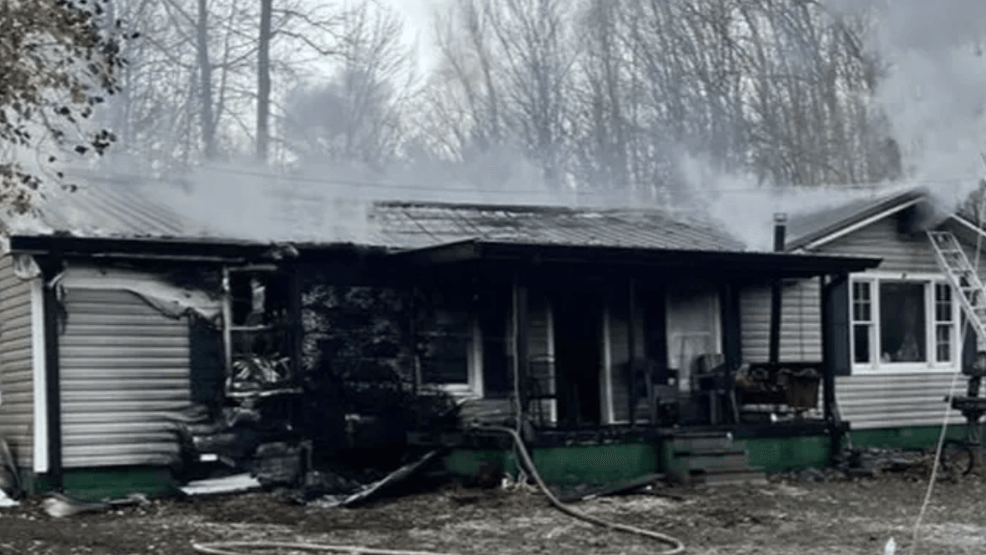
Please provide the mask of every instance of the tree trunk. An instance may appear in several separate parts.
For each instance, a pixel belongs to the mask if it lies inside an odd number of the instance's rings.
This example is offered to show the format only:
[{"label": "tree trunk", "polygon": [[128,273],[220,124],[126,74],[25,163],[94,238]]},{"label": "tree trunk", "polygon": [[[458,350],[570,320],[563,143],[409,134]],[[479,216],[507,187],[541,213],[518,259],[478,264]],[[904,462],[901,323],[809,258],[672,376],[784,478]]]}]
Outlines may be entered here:
[{"label": "tree trunk", "polygon": [[269,121],[271,86],[269,57],[270,55],[272,0],[261,0],[261,16],[258,46],[258,90],[256,148],[256,157],[258,161],[266,162],[268,158],[269,142]]},{"label": "tree trunk", "polygon": [[213,102],[212,71],[208,45],[209,30],[208,25],[208,11],[207,0],[198,0],[198,14],[196,34],[197,40],[197,55],[199,67],[200,113],[203,145],[205,158],[210,161],[216,158],[215,128],[216,122],[213,113]]}]

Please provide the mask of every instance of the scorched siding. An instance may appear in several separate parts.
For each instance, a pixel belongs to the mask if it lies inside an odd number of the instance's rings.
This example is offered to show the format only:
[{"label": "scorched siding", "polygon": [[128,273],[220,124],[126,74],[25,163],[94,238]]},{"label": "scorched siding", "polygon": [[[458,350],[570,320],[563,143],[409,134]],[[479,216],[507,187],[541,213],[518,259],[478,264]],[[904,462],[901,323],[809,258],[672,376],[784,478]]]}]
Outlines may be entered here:
[{"label": "scorched siding", "polygon": [[125,465],[160,464],[168,462],[178,449],[176,439],[168,420],[160,413],[186,407],[190,402],[188,326],[184,319],[173,319],[155,310],[134,293],[121,290],[96,290],[76,288],[67,290],[64,300],[67,317],[64,332],[59,339],[61,371],[61,399],[64,464],[66,468]]},{"label": "scorched siding", "polygon": [[31,468],[33,464],[34,434],[34,401],[32,317],[41,318],[41,309],[32,304],[31,281],[18,278],[14,273],[12,256],[0,256],[0,434],[8,443],[21,468]]}]

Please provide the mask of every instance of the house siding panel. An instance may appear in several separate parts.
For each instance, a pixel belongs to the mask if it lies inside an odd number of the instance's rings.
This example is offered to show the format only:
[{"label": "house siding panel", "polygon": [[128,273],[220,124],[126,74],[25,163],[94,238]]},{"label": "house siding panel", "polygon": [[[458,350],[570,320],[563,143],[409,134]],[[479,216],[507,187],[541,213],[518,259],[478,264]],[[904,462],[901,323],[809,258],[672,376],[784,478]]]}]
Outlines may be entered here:
[{"label": "house siding panel", "polygon": [[924,234],[917,234],[913,236],[906,236],[898,233],[896,217],[888,217],[837,239],[818,248],[812,253],[851,256],[862,256],[882,258],[882,262],[875,271],[886,272],[939,273],[931,246]]},{"label": "house siding panel", "polygon": [[33,351],[32,338],[32,315],[34,310],[39,311],[36,317],[40,317],[40,307],[32,307],[31,281],[19,279],[14,273],[12,256],[2,256],[0,260],[0,434],[9,444],[19,466],[30,469],[33,465],[34,435],[33,417],[34,407]]},{"label": "house siding panel", "polygon": [[[940,425],[946,413],[945,399],[955,374],[951,372],[873,373],[860,373],[856,370],[853,375],[837,377],[835,394],[841,417],[850,422],[853,429],[871,429],[929,425]],[[940,274],[930,243],[924,234],[909,236],[898,233],[897,217],[888,217],[826,244],[813,252],[819,254],[873,256],[883,259],[881,265],[872,271],[917,274]],[[948,411],[950,423],[961,423],[965,421],[958,411]],[[956,386],[958,393],[965,390],[965,379],[960,376]]]},{"label": "house siding panel", "polygon": [[[822,360],[821,313],[820,285],[817,279],[785,282],[782,300],[779,359],[785,362]],[[742,357],[744,362],[768,362],[771,301],[771,292],[769,287],[745,288],[740,294]]]},{"label": "house siding panel", "polygon": [[169,318],[151,307],[135,294],[120,290],[94,290],[78,288],[68,290],[64,298],[67,317],[64,334],[60,337],[62,424],[64,467],[69,468],[100,466],[163,464],[177,453],[178,447],[170,423],[159,413],[186,407],[190,402],[188,327],[186,321]]},{"label": "house siding panel", "polygon": [[[907,374],[860,374],[836,378],[836,397],[842,418],[850,421],[852,429],[869,429],[942,424],[946,407],[944,400],[950,389],[953,377],[951,373],[930,372]],[[949,423],[963,423],[964,419],[958,411],[949,411]],[[966,381],[960,375],[956,388],[957,393],[964,394]]]}]

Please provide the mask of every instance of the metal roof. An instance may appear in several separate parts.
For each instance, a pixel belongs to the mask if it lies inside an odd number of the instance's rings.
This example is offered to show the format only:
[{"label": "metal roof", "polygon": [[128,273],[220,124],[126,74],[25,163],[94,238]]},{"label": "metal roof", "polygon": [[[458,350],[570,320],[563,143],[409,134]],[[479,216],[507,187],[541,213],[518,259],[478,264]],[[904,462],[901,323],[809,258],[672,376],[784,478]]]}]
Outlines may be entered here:
[{"label": "metal roof", "polygon": [[[678,250],[743,251],[743,244],[712,224],[692,218],[679,218],[657,210],[578,208],[555,206],[491,205],[387,201],[365,202],[365,213],[352,212],[365,221],[359,238],[337,232],[331,223],[315,227],[293,218],[294,226],[280,222],[274,235],[265,235],[257,230],[264,228],[263,218],[284,218],[276,196],[257,200],[263,210],[226,219],[221,227],[206,219],[205,214],[218,218],[227,206],[210,206],[191,215],[184,204],[169,201],[182,193],[168,194],[170,184],[155,185],[110,179],[91,180],[73,192],[56,190],[39,200],[35,214],[10,218],[3,225],[8,236],[63,236],[98,239],[165,239],[253,243],[292,242],[309,245],[356,244],[393,250],[414,249],[466,240],[481,240],[507,243]],[[327,221],[340,210],[327,211],[323,204],[333,200],[324,194],[305,201]],[[300,202],[295,195],[288,200],[295,204]]]},{"label": "metal roof", "polygon": [[544,206],[477,205],[411,202],[378,202],[370,210],[370,219],[377,234],[376,243],[393,248],[420,248],[472,239],[504,243],[679,250],[733,251],[743,250],[743,244],[721,230],[705,222],[675,218],[657,210],[597,209]]},{"label": "metal roof", "polygon": [[138,189],[117,183],[86,184],[73,190],[53,189],[38,198],[32,213],[9,216],[4,223],[4,231],[9,235],[67,235],[75,237],[104,238],[195,238],[204,236],[203,228],[191,219],[183,216],[163,203],[152,201]]}]

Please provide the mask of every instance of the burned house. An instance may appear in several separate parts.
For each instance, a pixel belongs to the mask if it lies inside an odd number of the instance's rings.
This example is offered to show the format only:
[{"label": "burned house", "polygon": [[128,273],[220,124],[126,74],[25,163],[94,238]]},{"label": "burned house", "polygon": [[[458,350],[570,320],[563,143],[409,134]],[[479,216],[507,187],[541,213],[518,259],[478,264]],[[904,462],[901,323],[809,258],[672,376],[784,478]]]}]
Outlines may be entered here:
[{"label": "burned house", "polygon": [[[369,234],[358,244],[308,238],[277,245],[218,233],[126,188],[93,186],[39,210],[39,225],[6,228],[0,267],[0,428],[31,491],[59,488],[95,497],[123,491],[167,489],[181,473],[190,444],[196,457],[248,458],[270,440],[309,441],[324,454],[366,444],[385,448],[406,443],[444,446],[449,470],[469,474],[486,463],[508,472],[514,463],[504,438],[481,428],[485,423],[520,427],[547,479],[558,482],[602,481],[718,464],[686,453],[695,442],[723,443],[748,466],[771,469],[826,463],[843,426],[835,416],[839,352],[848,324],[837,309],[849,275],[875,267],[879,259],[832,255],[751,252],[712,224],[647,210],[473,205],[417,202],[375,202],[367,208]],[[818,349],[794,366],[755,358],[776,343],[785,354],[790,330],[748,298],[785,280],[804,280],[816,287],[810,311],[819,316]],[[251,432],[222,438],[237,425]]]}]

